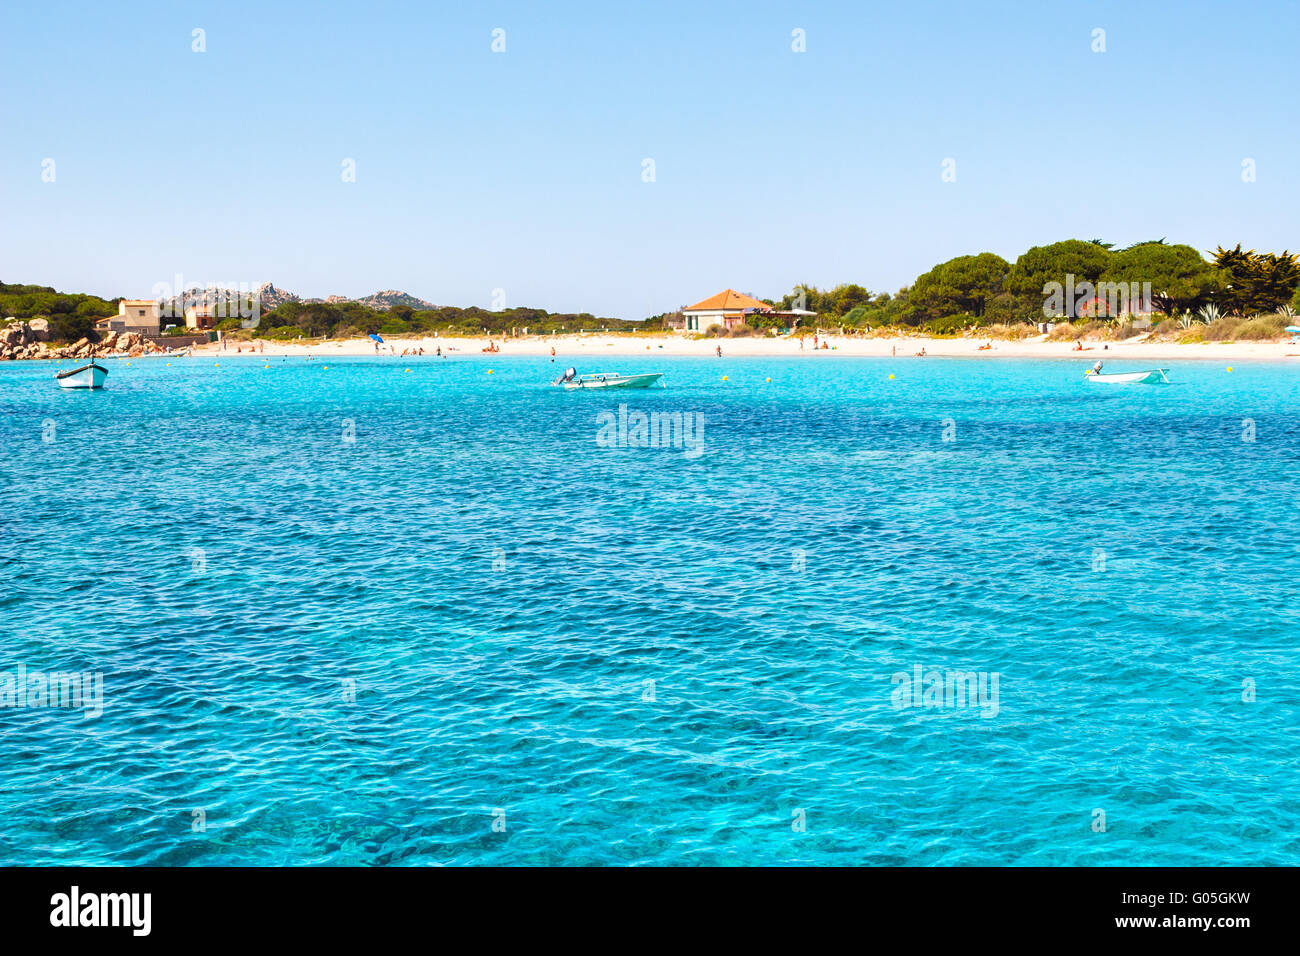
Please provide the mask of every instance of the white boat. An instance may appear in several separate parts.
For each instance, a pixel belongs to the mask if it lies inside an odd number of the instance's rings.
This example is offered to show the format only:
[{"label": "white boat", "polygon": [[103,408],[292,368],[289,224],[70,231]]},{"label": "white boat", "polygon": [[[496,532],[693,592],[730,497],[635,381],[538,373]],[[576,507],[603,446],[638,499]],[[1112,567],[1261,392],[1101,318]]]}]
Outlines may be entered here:
[{"label": "white boat", "polygon": [[96,389],[102,387],[109,370],[92,362],[91,364],[75,369],[56,374],[56,379],[60,387],[67,389],[77,388]]},{"label": "white boat", "polygon": [[1155,369],[1118,373],[1097,373],[1090,369],[1084,372],[1089,381],[1104,384],[1170,384],[1167,374],[1168,369]]},{"label": "white boat", "polygon": [[628,375],[617,373],[596,373],[578,376],[575,368],[569,368],[554,384],[563,386],[566,390],[575,389],[608,388],[647,388],[659,381],[664,373],[648,373]]}]

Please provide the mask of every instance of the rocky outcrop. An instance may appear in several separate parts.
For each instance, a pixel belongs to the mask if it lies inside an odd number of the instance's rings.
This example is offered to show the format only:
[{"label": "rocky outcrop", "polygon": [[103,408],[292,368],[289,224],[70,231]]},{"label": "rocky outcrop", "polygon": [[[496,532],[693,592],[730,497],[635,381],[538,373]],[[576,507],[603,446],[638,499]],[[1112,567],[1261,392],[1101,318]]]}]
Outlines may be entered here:
[{"label": "rocky outcrop", "polygon": [[275,287],[272,283],[268,282],[258,288],[253,297],[258,299],[261,312],[268,312],[287,302],[295,302],[300,301],[297,295]]},{"label": "rocky outcrop", "polygon": [[398,290],[383,290],[362,298],[354,300],[367,307],[379,311],[387,311],[398,305],[405,305],[417,310],[436,309],[434,304],[420,298]]},{"label": "rocky outcrop", "polygon": [[0,361],[35,359],[85,359],[100,358],[124,353],[134,357],[164,351],[160,347],[144,338],[139,332],[109,332],[101,340],[94,342],[84,337],[69,345],[58,347],[52,347],[40,339],[42,331],[28,323],[15,323],[0,330]]},{"label": "rocky outcrop", "polygon": [[[306,304],[321,303],[334,304],[356,302],[378,311],[387,311],[398,305],[405,305],[418,310],[438,308],[435,304],[399,290],[384,290],[356,299],[340,295],[330,295],[324,298],[304,298],[266,282],[250,293],[245,290],[244,295],[258,300],[260,313],[265,314],[286,303],[300,302]],[[196,287],[185,291],[180,295],[162,301],[164,315],[183,316],[188,306],[214,308],[223,302],[237,306],[241,303],[237,290],[213,288],[207,290]]]},{"label": "rocky outcrop", "polygon": [[0,330],[0,360],[11,360],[31,357],[31,353],[40,350],[40,342],[36,332],[26,322],[17,322]]}]

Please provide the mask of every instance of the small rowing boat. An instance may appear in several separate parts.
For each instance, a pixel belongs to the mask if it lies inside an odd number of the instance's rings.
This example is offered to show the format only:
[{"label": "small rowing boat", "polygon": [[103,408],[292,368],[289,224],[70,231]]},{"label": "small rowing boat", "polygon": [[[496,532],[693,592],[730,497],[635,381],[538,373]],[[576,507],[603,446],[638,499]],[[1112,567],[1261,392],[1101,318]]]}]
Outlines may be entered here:
[{"label": "small rowing boat", "polygon": [[563,386],[566,390],[575,389],[608,388],[647,388],[659,381],[664,373],[648,373],[629,375],[617,373],[596,373],[578,376],[575,368],[570,368],[552,384]]},{"label": "small rowing boat", "polygon": [[75,369],[56,374],[56,379],[60,387],[67,389],[78,388],[94,389],[101,388],[108,374],[108,370],[92,362],[91,364]]},{"label": "small rowing boat", "polygon": [[1168,369],[1155,369],[1118,373],[1101,373],[1088,369],[1085,374],[1089,381],[1104,384],[1170,384],[1167,374]]}]

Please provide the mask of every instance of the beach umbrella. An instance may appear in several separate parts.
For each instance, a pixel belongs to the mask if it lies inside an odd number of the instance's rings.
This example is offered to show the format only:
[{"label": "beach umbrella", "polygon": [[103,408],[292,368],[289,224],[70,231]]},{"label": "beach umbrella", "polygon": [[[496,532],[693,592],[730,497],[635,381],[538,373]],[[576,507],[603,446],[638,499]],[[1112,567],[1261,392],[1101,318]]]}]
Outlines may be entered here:
[{"label": "beach umbrella", "polygon": [[383,344],[383,340],[381,336],[375,333],[370,333],[368,337],[378,343]]},{"label": "beach umbrella", "polygon": [[1285,329],[1286,332],[1294,334],[1300,333],[1300,326],[1287,326]]}]

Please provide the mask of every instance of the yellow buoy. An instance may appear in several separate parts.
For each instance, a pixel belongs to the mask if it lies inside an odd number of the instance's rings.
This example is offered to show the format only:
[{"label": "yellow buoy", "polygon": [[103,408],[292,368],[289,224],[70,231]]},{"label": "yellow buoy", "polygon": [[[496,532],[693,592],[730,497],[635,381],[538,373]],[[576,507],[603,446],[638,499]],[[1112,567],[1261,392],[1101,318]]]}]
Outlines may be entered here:
[{"label": "yellow buoy", "polygon": [[895,379],[895,375],[892,373],[887,377],[891,380]]},{"label": "yellow buoy", "polygon": [[729,379],[729,377],[724,375],[722,379],[724,381],[728,381]]},{"label": "yellow buoy", "polygon": [[406,370],[405,368],[405,372],[409,373],[411,371],[408,367]]},{"label": "yellow buoy", "polygon": [[1233,371],[1232,367],[1227,367],[1226,370],[1227,372],[1231,372]]},{"label": "yellow buoy", "polygon": [[488,375],[493,374],[493,370],[489,369],[487,373]]},{"label": "yellow buoy", "polygon": [[764,380],[769,383],[771,382],[771,378],[769,377],[768,377]]}]

